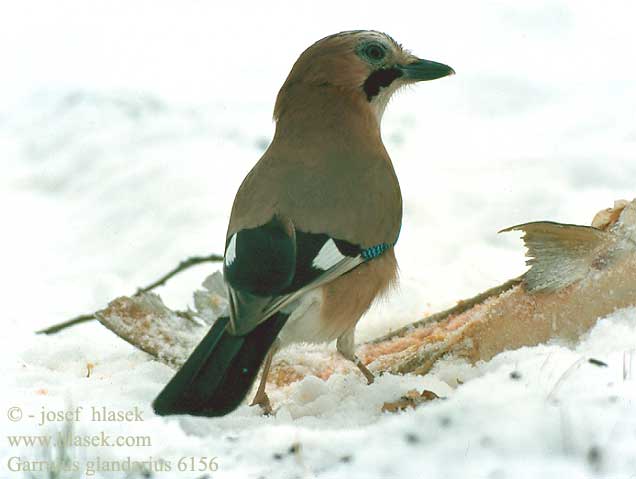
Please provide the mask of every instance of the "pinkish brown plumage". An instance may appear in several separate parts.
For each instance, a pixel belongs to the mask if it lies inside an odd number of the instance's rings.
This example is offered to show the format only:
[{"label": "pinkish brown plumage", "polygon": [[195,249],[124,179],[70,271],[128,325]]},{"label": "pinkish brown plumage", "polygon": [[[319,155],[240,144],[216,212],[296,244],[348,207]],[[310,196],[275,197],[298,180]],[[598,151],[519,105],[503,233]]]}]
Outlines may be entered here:
[{"label": "pinkish brown plumage", "polygon": [[230,298],[230,316],[225,327],[217,323],[154,403],[156,412],[163,414],[180,413],[221,415],[237,406],[255,377],[258,368],[264,360],[264,374],[254,402],[270,408],[264,388],[272,356],[279,346],[299,341],[326,342],[337,339],[337,351],[357,365],[370,383],[374,378],[354,352],[354,328],[376,297],[384,292],[396,280],[397,266],[392,249],[397,240],[402,220],[402,200],[398,181],[380,134],[381,117],[391,95],[404,84],[438,78],[455,73],[448,65],[419,59],[402,49],[390,36],[376,31],[341,32],[316,42],[301,54],[277,96],[274,112],[276,131],[271,144],[240,186],[233,205],[227,233],[224,272]]}]

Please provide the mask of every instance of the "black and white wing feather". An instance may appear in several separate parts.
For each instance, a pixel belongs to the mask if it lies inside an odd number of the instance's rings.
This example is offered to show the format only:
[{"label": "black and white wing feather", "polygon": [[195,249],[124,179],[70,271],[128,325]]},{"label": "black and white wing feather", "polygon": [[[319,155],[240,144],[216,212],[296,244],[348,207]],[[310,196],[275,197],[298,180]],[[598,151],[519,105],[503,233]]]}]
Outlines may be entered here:
[{"label": "black and white wing feather", "polygon": [[339,239],[332,238],[325,234],[307,233],[295,229],[289,221],[275,218],[263,226],[239,231],[228,238],[224,263],[224,274],[230,297],[230,331],[234,334],[245,334],[308,291],[329,282],[346,273],[365,261],[360,247]]}]

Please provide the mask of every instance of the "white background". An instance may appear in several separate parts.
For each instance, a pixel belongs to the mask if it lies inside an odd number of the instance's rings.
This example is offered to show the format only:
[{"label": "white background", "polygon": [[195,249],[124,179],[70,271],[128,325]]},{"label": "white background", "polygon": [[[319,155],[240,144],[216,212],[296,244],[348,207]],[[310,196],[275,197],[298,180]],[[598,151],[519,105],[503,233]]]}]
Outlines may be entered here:
[{"label": "white background", "polygon": [[[56,338],[33,338],[33,330],[103,306],[111,299],[146,284],[188,256],[221,251],[233,194],[274,133],[271,115],[275,96],[296,57],[315,40],[341,30],[368,28],[386,31],[418,56],[452,65],[458,75],[404,90],[391,102],[383,119],[383,136],[402,184],[405,207],[404,225],[396,252],[401,268],[402,287],[363,320],[359,336],[365,339],[433,312],[524,272],[523,249],[516,235],[497,235],[497,231],[512,224],[541,219],[583,224],[616,199],[636,197],[636,43],[634,2],[402,2],[225,2],[3,2],[0,8],[0,81],[1,240],[5,375],[11,399],[41,404],[32,391],[46,387],[49,400],[106,398],[114,404],[147,404],[171,373],[124,346],[98,325],[84,326]],[[420,379],[389,378],[374,389],[357,391],[356,377],[335,379],[350,385],[323,390],[311,381],[279,396],[293,405],[303,387],[326,398],[321,405],[284,413],[277,420],[262,420],[244,407],[235,418],[198,423],[196,429],[210,427],[217,454],[259,450],[251,441],[276,434],[282,444],[291,437],[305,437],[319,452],[335,440],[314,438],[352,416],[340,448],[354,448],[393,429],[402,431],[418,417],[422,432],[435,410],[387,419],[370,406],[353,415],[352,395],[386,401]],[[527,429],[534,424],[553,440],[562,428],[546,418],[545,400],[536,384],[527,386],[537,397],[516,397],[523,426],[493,458],[507,457],[506,476],[531,455],[532,472],[634,474],[634,462],[596,471],[586,461],[592,439],[572,425],[585,439],[566,453],[559,447],[537,447],[541,431]],[[427,445],[431,470],[464,478],[468,467],[489,462],[476,452],[444,470],[445,458],[466,433],[436,431],[442,438]],[[241,454],[225,462],[225,474],[268,471],[271,477],[284,477],[297,466],[269,463],[273,443],[261,455]],[[207,265],[177,278],[159,292],[170,307],[185,308],[193,290],[217,266]],[[440,406],[498,435],[506,428],[495,419],[506,411],[486,401],[467,417],[458,398]],[[484,373],[511,365],[503,360],[487,365],[462,392],[471,401],[482,391],[507,389]],[[174,433],[179,448],[195,453],[201,447],[184,424],[153,419],[152,430]],[[399,446],[383,461],[387,477],[418,467],[418,457]],[[109,384],[82,384],[81,363],[89,360],[100,365]],[[617,333],[611,328],[592,346],[622,354]],[[336,456],[328,452],[306,461],[303,475]],[[533,347],[514,360],[535,364],[545,351]],[[333,477],[367,470],[335,463]],[[636,445],[633,437],[607,451],[621,457],[623,444]],[[228,449],[225,434],[248,438]],[[564,354],[563,369],[575,352],[556,347],[554,354]],[[595,412],[597,431],[610,424],[590,405]],[[427,379],[442,388],[443,374]],[[577,387],[584,392],[591,388],[583,377]],[[123,385],[133,382],[141,389],[131,393]],[[176,444],[162,443],[159,451],[173,450]],[[496,467],[479,472],[487,477]]]}]

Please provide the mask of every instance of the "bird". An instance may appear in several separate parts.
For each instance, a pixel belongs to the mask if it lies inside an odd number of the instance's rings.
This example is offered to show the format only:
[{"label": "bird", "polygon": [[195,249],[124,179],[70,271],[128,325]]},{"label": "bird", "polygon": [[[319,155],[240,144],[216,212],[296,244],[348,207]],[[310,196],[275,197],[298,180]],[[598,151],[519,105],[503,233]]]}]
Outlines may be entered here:
[{"label": "bird", "polygon": [[394,250],[402,224],[402,196],[396,173],[381,137],[381,119],[392,94],[407,85],[455,74],[450,66],[416,57],[386,34],[372,29],[340,32],[315,42],[299,56],[277,95],[274,110],[275,132],[271,143],[239,187],[231,211],[226,237],[223,271],[229,299],[229,314],[218,319],[184,364],[153,401],[153,409],[157,415],[185,414],[211,417],[225,415],[238,407],[249,393],[260,370],[264,370],[252,404],[261,406],[265,412],[272,412],[265,386],[273,355],[280,348],[295,342],[324,343],[336,340],[337,351],[356,365],[370,384],[375,377],[355,354],[355,326],[376,298],[386,293],[397,282],[398,268]]}]

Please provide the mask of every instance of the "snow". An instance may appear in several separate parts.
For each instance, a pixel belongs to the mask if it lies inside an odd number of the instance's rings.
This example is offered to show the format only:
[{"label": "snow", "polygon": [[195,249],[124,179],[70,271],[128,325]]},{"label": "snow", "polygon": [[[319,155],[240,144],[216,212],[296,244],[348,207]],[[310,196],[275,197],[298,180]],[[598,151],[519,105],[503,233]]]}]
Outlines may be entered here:
[{"label": "snow", "polygon": [[[314,40],[340,30],[370,27],[388,32],[416,54],[452,65],[458,75],[405,90],[391,102],[383,119],[383,135],[403,188],[405,216],[397,253],[401,268],[401,288],[375,306],[359,326],[358,341],[375,337],[520,274],[525,269],[521,244],[515,235],[496,235],[498,230],[517,223],[543,219],[588,225],[595,213],[620,198],[633,199],[636,180],[636,56],[633,31],[634,4],[554,1],[492,2],[421,2],[415,7],[391,7],[385,2],[346,3],[327,1],[309,7],[303,3],[93,2],[62,0],[54,3],[6,2],[0,7],[0,57],[3,67],[0,116],[2,247],[3,334],[0,381],[3,434],[39,434],[48,429],[29,420],[9,421],[5,412],[16,405],[37,418],[42,409],[101,406],[145,411],[142,423],[93,423],[87,416],[73,426],[87,435],[101,432],[151,436],[152,447],[80,449],[80,457],[147,459],[216,456],[220,467],[212,477],[493,477],[633,477],[636,473],[635,357],[636,310],[621,310],[602,320],[579,344],[551,344],[507,352],[475,367],[447,358],[425,377],[385,375],[368,387],[359,375],[334,374],[326,382],[310,377],[271,394],[278,415],[266,418],[246,406],[225,418],[157,418],[151,414],[150,402],[172,374],[170,369],[129,346],[96,322],[48,338],[32,335],[33,330],[105,306],[108,301],[149,283],[188,256],[221,251],[233,194],[272,136],[271,114],[275,95],[297,55]],[[184,309],[205,277],[220,266],[206,264],[180,276],[157,291],[171,309]],[[380,413],[381,406],[412,389],[429,389],[446,398],[400,414]],[[4,445],[2,457],[21,455],[35,460],[42,451]],[[301,359],[317,347],[295,346],[284,357]],[[198,478],[204,473],[156,473],[156,477]],[[21,477],[19,472],[7,472],[4,458],[2,477]],[[605,362],[607,367],[589,363],[590,357]]]}]

